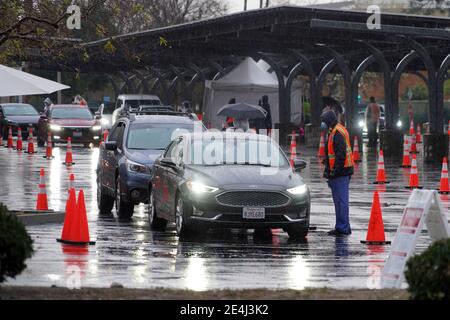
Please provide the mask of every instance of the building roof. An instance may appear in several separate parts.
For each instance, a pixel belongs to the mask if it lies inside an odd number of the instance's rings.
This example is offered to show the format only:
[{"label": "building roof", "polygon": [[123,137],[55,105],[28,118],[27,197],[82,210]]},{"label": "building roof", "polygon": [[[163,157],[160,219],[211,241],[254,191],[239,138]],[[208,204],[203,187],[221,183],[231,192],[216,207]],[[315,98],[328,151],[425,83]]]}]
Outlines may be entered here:
[{"label": "building roof", "polygon": [[[370,54],[370,50],[362,43],[369,43],[382,51],[394,70],[398,62],[412,49],[401,40],[413,39],[422,44],[439,65],[450,50],[450,18],[389,13],[382,15],[382,29],[369,30],[367,26],[369,15],[365,12],[336,10],[311,7],[279,6],[236,13],[222,17],[121,35],[115,37],[82,44],[81,49],[77,53],[58,61],[44,56],[35,57],[42,67],[61,69],[65,67],[82,71],[108,72],[138,70],[147,70],[151,67],[163,70],[173,66],[180,68],[190,68],[192,63],[201,68],[214,69],[211,62],[218,63],[224,67],[240,64],[242,57],[253,56],[259,52],[270,55],[287,66],[291,67],[299,62],[291,55],[291,50],[298,50],[309,58],[318,73],[330,59],[330,55],[316,45],[322,44],[337,51],[346,59],[353,70]],[[422,61],[409,65],[414,70],[423,69]],[[86,52],[89,57],[89,61],[83,61]],[[107,44],[111,51],[106,50]]]}]

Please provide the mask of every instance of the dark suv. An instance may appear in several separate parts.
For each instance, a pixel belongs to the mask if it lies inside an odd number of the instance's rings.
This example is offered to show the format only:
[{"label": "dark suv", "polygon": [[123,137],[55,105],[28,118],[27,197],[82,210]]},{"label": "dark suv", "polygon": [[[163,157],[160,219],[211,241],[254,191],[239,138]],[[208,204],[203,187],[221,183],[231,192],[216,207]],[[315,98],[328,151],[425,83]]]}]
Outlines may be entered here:
[{"label": "dark suv", "polygon": [[168,112],[164,114],[152,115],[133,115],[118,119],[111,129],[108,139],[100,148],[100,153],[97,171],[97,192],[98,206],[101,214],[109,214],[115,203],[117,215],[124,220],[132,217],[135,205],[148,202],[149,194],[149,184],[155,160],[160,156],[173,139],[182,134],[196,130],[202,131],[206,130],[202,124],[186,114],[174,112]]}]

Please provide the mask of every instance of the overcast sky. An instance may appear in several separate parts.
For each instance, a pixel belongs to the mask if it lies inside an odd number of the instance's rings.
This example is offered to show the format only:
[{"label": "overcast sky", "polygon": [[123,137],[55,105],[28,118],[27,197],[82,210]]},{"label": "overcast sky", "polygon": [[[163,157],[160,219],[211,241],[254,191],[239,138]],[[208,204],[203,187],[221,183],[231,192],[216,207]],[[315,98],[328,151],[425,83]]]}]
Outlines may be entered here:
[{"label": "overcast sky", "polygon": [[[292,4],[303,5],[309,5],[321,3],[326,3],[335,2],[339,0],[296,0],[291,1]],[[231,12],[242,11],[244,7],[244,0],[227,0],[229,4],[230,10]],[[254,9],[259,8],[260,2],[260,0],[248,0],[248,9]],[[266,0],[264,0],[265,4]],[[272,2],[276,2],[274,1],[272,0]]]}]

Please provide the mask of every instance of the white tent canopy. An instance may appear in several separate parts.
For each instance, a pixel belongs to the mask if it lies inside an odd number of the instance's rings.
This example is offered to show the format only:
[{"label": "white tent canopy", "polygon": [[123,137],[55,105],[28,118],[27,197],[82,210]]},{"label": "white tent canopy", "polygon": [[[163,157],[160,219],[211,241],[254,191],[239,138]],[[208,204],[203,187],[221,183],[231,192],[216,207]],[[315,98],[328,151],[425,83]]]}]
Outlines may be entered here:
[{"label": "white tent canopy", "polygon": [[71,87],[27,73],[2,65],[0,65],[0,97],[21,96],[27,95],[50,94],[54,92],[64,90]]},{"label": "white tent canopy", "polygon": [[[233,98],[238,102],[242,102],[257,105],[264,95],[268,95],[271,108],[272,122],[274,124],[279,122],[278,92],[278,81],[276,75],[267,71],[271,68],[262,63],[257,63],[251,58],[247,58],[229,73],[222,78],[216,81],[206,81],[204,101],[204,108],[206,121],[211,122],[212,126],[216,128],[220,128],[226,119],[216,116],[217,112]],[[291,108],[293,115],[298,116],[301,109],[302,95],[301,85],[295,81],[292,87],[291,102]]]}]

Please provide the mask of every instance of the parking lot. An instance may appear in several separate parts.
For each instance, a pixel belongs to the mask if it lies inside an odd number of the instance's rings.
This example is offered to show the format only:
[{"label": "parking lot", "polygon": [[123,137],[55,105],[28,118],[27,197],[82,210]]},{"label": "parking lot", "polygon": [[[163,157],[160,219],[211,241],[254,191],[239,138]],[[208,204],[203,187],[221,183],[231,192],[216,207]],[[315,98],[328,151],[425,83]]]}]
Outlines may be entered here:
[{"label": "parking lot", "polygon": [[[64,211],[69,175],[74,172],[76,179],[76,189],[84,189],[91,237],[98,243],[88,248],[67,247],[55,242],[61,233],[62,225],[56,224],[51,225],[31,226],[27,228],[34,241],[35,255],[27,262],[28,268],[14,280],[8,280],[7,285],[28,286],[68,286],[74,273],[80,274],[82,287],[110,287],[113,283],[129,288],[148,288],[161,287],[193,290],[266,288],[275,289],[302,289],[306,287],[355,288],[374,288],[378,286],[379,275],[389,252],[389,246],[366,246],[359,243],[366,235],[372,201],[373,191],[380,191],[386,233],[387,239],[392,240],[410,192],[404,188],[408,181],[409,171],[398,167],[400,159],[386,159],[387,179],[393,182],[386,186],[377,186],[373,184],[376,174],[376,157],[373,151],[366,152],[362,163],[358,165],[351,186],[351,218],[353,233],[349,238],[338,238],[329,236],[325,233],[334,227],[334,206],[326,183],[322,176],[323,166],[315,155],[317,151],[300,148],[300,156],[308,162],[308,168],[301,174],[311,189],[312,198],[311,231],[306,242],[290,241],[285,231],[273,230],[271,235],[254,235],[252,231],[239,230],[212,232],[205,237],[194,242],[179,242],[174,226],[169,227],[167,232],[153,232],[149,228],[145,204],[135,208],[134,218],[129,222],[119,221],[115,216],[99,217],[96,196],[96,169],[99,150],[74,147],[74,167],[66,168],[63,164],[65,147],[53,149],[55,158],[51,160],[44,159],[45,149],[39,148],[39,154],[29,155],[0,147],[0,200],[13,210],[34,209],[38,188],[40,168],[45,168],[47,173],[47,190],[50,208],[56,211]],[[419,155],[419,167],[421,181],[425,188],[435,189],[439,186],[440,166],[424,165]],[[419,251],[429,245],[430,240],[422,235],[418,244]],[[447,209],[450,201],[447,196],[441,196]]]}]

